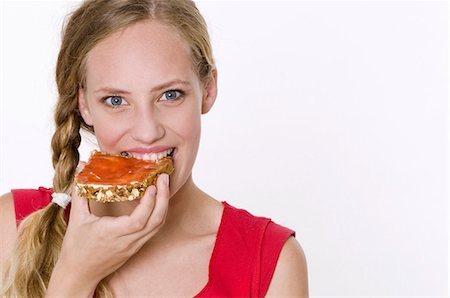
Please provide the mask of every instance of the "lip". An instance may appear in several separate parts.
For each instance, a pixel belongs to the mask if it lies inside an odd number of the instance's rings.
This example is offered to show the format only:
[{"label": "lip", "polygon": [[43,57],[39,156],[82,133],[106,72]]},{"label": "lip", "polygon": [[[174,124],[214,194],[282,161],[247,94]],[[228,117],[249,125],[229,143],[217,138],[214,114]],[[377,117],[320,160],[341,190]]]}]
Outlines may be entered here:
[{"label": "lip", "polygon": [[154,147],[151,147],[147,148],[143,147],[136,148],[132,148],[125,150],[124,151],[132,153],[144,154],[155,153],[159,153],[175,147],[167,146],[158,146]]}]

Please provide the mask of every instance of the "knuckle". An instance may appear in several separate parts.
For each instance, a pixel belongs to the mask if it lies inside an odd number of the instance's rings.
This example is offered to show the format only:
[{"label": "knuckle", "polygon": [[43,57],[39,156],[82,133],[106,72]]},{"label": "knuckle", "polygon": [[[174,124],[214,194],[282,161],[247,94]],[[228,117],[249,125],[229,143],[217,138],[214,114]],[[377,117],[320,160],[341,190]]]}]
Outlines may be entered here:
[{"label": "knuckle", "polygon": [[160,226],[164,224],[166,218],[164,214],[155,214],[153,218],[152,219],[152,220],[156,226]]},{"label": "knuckle", "polygon": [[122,243],[117,247],[119,255],[125,257],[129,256],[132,251],[130,243]]},{"label": "knuckle", "polygon": [[130,230],[137,231],[142,230],[145,226],[145,221],[141,219],[130,219],[128,227]]}]

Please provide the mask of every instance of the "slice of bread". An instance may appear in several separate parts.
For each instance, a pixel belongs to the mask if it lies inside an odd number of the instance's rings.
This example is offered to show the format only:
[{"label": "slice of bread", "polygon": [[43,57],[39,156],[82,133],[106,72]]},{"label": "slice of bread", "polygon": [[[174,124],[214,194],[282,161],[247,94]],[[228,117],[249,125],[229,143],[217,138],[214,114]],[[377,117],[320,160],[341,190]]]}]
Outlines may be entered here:
[{"label": "slice of bread", "polygon": [[118,202],[135,200],[142,197],[147,187],[151,185],[155,185],[158,176],[163,173],[171,174],[174,170],[172,161],[169,156],[157,161],[142,160],[131,157],[125,157],[117,155],[112,155],[98,151],[94,151],[82,171],[75,176],[75,187],[79,196],[84,198],[98,201],[103,203],[110,202]]}]

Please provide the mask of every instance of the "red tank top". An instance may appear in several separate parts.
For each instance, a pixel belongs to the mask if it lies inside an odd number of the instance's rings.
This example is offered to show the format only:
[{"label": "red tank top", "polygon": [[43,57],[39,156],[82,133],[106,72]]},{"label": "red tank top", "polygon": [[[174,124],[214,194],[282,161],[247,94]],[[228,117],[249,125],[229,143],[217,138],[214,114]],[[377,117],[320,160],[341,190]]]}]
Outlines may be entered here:
[{"label": "red tank top", "polygon": [[[290,236],[295,236],[295,232],[272,221],[268,218],[254,216],[242,209],[238,209],[223,201],[224,209],[220,225],[217,233],[216,240],[209,266],[209,279],[205,287],[194,297],[263,297],[267,292],[283,245]],[[14,201],[17,225],[27,215],[48,205],[51,201],[51,189],[41,187],[37,190],[26,189],[20,190],[12,190]]]}]

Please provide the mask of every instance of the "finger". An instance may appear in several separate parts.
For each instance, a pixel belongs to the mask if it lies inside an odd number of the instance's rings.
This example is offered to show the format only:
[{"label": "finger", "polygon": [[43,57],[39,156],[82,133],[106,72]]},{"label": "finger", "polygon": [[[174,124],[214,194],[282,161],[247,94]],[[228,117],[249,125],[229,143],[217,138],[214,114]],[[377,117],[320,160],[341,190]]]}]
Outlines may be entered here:
[{"label": "finger", "polygon": [[168,209],[170,196],[169,183],[169,175],[165,174],[161,174],[158,178],[157,183],[157,188],[156,201],[154,209],[152,215],[151,215],[143,232],[146,234],[158,227],[162,225],[165,221]]},{"label": "finger", "polygon": [[157,233],[164,223],[167,216],[168,209],[170,196],[169,183],[169,176],[166,174],[161,174],[158,179],[157,183],[157,187],[156,204],[152,214],[145,228],[140,232],[133,235],[132,236],[134,239],[136,247],[140,248],[151,238]]},{"label": "finger", "polygon": [[156,192],[156,187],[152,185],[146,189],[143,197],[141,198],[139,203],[133,211],[130,216],[121,216],[117,218],[121,221],[120,226],[120,231],[122,235],[126,235],[133,234],[142,230],[146,225],[154,209],[155,204]]},{"label": "finger", "polygon": [[90,212],[88,200],[79,196],[78,197],[77,190],[74,190],[72,193],[71,198],[72,196],[70,214],[70,219],[75,219],[75,220],[79,219],[84,216],[88,216],[92,214]]}]

